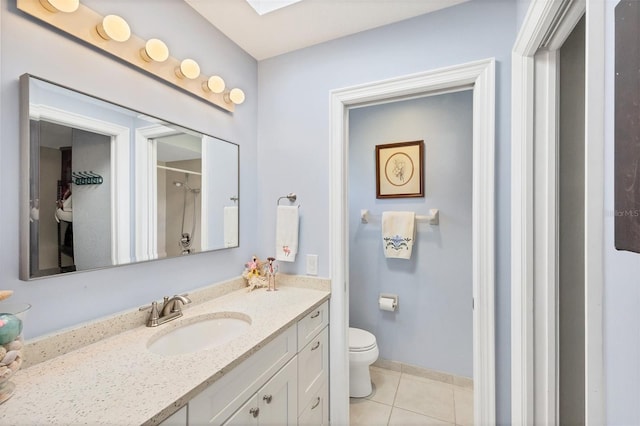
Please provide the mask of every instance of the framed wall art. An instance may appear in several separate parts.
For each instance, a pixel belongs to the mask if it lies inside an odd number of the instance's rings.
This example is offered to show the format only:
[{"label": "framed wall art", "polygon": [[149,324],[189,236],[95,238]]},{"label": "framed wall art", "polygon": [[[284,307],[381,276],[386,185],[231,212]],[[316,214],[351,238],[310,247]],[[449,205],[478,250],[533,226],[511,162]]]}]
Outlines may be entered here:
[{"label": "framed wall art", "polygon": [[615,249],[640,253],[640,119],[640,79],[638,72],[640,65],[640,53],[636,47],[640,36],[640,2],[624,0],[620,2],[615,9],[615,161]]},{"label": "framed wall art", "polygon": [[393,198],[424,197],[423,158],[424,141],[415,141],[378,145],[376,145],[376,198]]}]

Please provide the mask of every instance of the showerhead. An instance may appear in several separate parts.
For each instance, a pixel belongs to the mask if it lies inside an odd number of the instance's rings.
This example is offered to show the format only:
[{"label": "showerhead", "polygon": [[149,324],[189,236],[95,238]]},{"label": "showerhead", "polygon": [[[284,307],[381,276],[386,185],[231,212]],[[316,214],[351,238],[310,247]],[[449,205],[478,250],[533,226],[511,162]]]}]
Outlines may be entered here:
[{"label": "showerhead", "polygon": [[183,187],[189,191],[198,194],[196,193],[200,193],[200,189],[198,188],[191,188],[187,183],[179,181],[175,181],[173,182],[174,186],[175,186],[179,188]]}]

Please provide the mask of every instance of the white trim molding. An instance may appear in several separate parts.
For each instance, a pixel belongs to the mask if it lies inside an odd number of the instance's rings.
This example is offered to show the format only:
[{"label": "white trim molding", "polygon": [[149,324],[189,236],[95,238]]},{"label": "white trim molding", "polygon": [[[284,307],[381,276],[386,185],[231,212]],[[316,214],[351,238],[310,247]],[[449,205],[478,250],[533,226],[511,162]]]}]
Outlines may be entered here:
[{"label": "white trim molding", "polygon": [[331,232],[331,263],[332,295],[330,312],[332,325],[331,342],[331,362],[332,370],[330,416],[332,424],[348,424],[349,415],[348,378],[349,374],[347,333],[349,321],[348,310],[348,197],[348,112],[350,108],[376,103],[390,102],[442,92],[469,89],[473,90],[473,281],[474,312],[473,317],[474,341],[474,412],[475,424],[490,425],[495,423],[495,320],[494,316],[495,292],[495,176],[494,169],[495,147],[495,59],[488,59],[333,91],[330,98],[331,161]]},{"label": "white trim molding", "polygon": [[160,124],[135,129],[135,189],[136,193],[135,202],[135,228],[136,260],[140,261],[157,259],[159,255],[163,256],[167,253],[158,253],[158,226],[157,173],[157,145],[154,138],[175,134],[175,130]]},{"label": "white trim molding", "polygon": [[586,385],[585,400],[587,425],[598,426],[606,423],[605,412],[603,321],[604,267],[604,123],[605,107],[605,1],[586,0],[586,76],[585,99],[586,108],[585,149],[585,209],[585,351]]},{"label": "white trim molding", "polygon": [[587,381],[585,418],[588,424],[604,424],[602,365],[602,300],[603,262],[602,258],[603,188],[604,11],[603,1],[595,0],[546,0],[532,2],[512,51],[511,250],[511,315],[512,425],[558,424],[558,386],[557,341],[558,337],[557,252],[557,127],[557,52],[580,18],[587,12],[586,49],[586,108],[585,117],[586,175],[585,278],[586,351],[587,361],[585,376]]}]

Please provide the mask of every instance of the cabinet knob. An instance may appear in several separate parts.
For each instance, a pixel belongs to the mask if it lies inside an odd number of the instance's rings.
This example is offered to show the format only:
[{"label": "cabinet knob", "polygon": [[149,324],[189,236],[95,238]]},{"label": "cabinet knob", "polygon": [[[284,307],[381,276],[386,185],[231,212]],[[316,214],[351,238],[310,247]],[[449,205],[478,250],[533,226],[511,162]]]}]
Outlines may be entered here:
[{"label": "cabinet knob", "polygon": [[315,318],[319,316],[320,315],[320,311],[318,311],[309,318]]},{"label": "cabinet knob", "polygon": [[264,395],[263,398],[264,402],[265,400],[267,404],[270,404],[272,400],[272,395]]},{"label": "cabinet knob", "polygon": [[320,341],[317,341],[315,345],[312,348],[311,346],[311,351],[318,349],[320,345]]},{"label": "cabinet knob", "polygon": [[257,418],[259,414],[259,408],[251,408],[250,410],[250,414],[252,414],[254,418]]}]

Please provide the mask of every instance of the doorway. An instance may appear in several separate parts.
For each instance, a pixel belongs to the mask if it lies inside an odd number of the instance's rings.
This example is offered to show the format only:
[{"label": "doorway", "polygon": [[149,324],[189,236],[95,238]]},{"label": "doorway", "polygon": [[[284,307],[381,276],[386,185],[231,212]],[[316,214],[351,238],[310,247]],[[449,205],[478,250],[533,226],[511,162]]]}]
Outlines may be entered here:
[{"label": "doorway", "polygon": [[[532,2],[513,50],[512,65],[512,265],[512,423],[517,424],[562,424],[560,413],[563,403],[560,387],[568,385],[580,394],[584,424],[604,424],[602,333],[603,240],[604,210],[603,186],[604,78],[604,3],[592,0],[563,2]],[[562,48],[582,18],[585,24],[584,47],[584,82],[578,91],[585,97],[582,107],[568,106],[583,117],[580,123],[584,134],[577,137],[583,153],[563,166],[562,139],[561,101],[563,83],[558,73]],[[571,295],[561,295],[559,290],[567,281],[558,278],[571,272],[562,269],[572,263],[566,252],[577,248],[583,255],[575,267],[580,268],[581,301],[575,306],[580,326],[570,325],[563,316],[568,307],[561,304]],[[567,371],[558,355],[566,342],[560,340],[565,326],[564,336],[579,334],[582,328],[584,337],[578,344],[584,361],[583,376],[562,377]],[[574,178],[581,174],[580,191],[584,200],[578,199],[580,220],[573,236],[561,214],[568,205],[559,205],[559,199]],[[558,173],[562,166],[565,172],[576,166],[575,160],[582,162],[573,175]],[[576,231],[582,233],[583,241],[575,238]],[[571,152],[564,152],[564,159],[571,158]]]},{"label": "doorway", "polygon": [[[349,250],[350,326],[368,331],[376,337],[379,356],[371,368],[373,391],[368,397],[350,399],[350,424],[384,424],[386,418],[390,424],[416,423],[425,424],[436,420],[463,425],[472,423],[473,411],[472,211],[473,91],[468,89],[349,109]],[[376,182],[387,175],[376,175],[375,148],[400,149],[412,143],[423,147],[423,156],[418,163],[404,157],[387,159],[387,163],[407,171],[394,187],[406,188],[414,176],[423,178],[423,197],[398,196],[377,199]],[[383,226],[382,214],[403,211],[415,213],[409,258],[394,259],[393,246],[383,243],[382,234],[392,231]],[[398,303],[393,312],[380,310],[378,299],[382,293],[398,296]],[[427,218],[431,209],[438,209],[438,223],[431,223]],[[358,214],[363,208],[369,210],[364,224]],[[398,252],[403,254],[408,251],[408,244],[398,246]]]},{"label": "doorway", "polygon": [[[31,217],[30,226],[30,253],[21,264],[21,276],[32,278],[58,273],[112,265],[122,259],[124,264],[129,262],[128,227],[123,218],[129,210],[120,211],[117,207],[126,207],[129,199],[117,191],[124,185],[128,185],[128,167],[124,167],[128,159],[128,134],[121,126],[111,125],[53,108],[40,105],[30,110],[30,125],[32,137],[29,148],[36,176],[31,185],[31,205],[38,212],[37,218]],[[126,247],[121,243],[116,243],[116,237],[127,237]],[[38,253],[40,246],[49,254]],[[71,192],[72,186],[75,193],[72,201]],[[43,235],[39,236],[41,226]],[[102,237],[95,239],[99,233]]]},{"label": "doorway", "polygon": [[334,90],[331,94],[331,270],[332,283],[331,314],[332,329],[330,346],[332,370],[330,416],[334,424],[349,424],[348,370],[349,277],[348,208],[348,140],[349,108],[423,96],[429,93],[455,91],[470,87],[473,91],[473,132],[472,235],[473,321],[474,420],[476,424],[495,424],[495,361],[494,274],[495,255],[494,248],[494,198],[495,60],[490,59],[349,88]]}]

